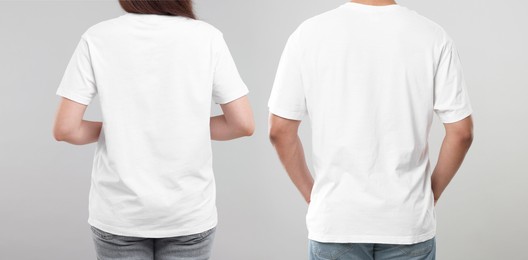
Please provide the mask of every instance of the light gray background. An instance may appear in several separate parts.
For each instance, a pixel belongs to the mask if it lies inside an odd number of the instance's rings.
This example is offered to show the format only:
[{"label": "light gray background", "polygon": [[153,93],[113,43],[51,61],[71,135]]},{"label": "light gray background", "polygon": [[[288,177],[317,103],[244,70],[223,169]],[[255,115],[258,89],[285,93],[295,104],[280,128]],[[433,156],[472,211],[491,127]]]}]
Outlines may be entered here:
[{"label": "light gray background", "polygon": [[[102,1],[0,1],[0,123],[0,259],[95,259],[87,217],[87,202],[94,145],[76,146],[55,142],[52,137],[52,122],[59,99],[54,93],[80,36],[90,25],[123,14],[116,0]],[[400,3],[430,18],[443,26],[456,41],[464,67],[475,114],[475,141],[465,163],[437,206],[438,225],[437,242],[439,259],[528,259],[526,241],[528,213],[527,124],[528,25],[528,3],[523,0],[498,1],[484,0],[407,1]],[[307,259],[307,234],[304,221],[306,206],[282,169],[267,138],[267,102],[279,57],[288,36],[302,20],[346,2],[341,0],[198,0],[196,7],[199,17],[222,30],[244,79],[251,91],[250,96],[255,112],[257,127],[254,137],[230,142],[214,142],[215,167],[218,189],[219,224],[213,260],[271,260]],[[434,165],[443,133],[443,126],[435,119],[431,135],[431,160]],[[92,120],[100,120],[99,102],[95,99],[85,117]],[[310,150],[308,125],[306,121],[301,130],[306,149]]]}]

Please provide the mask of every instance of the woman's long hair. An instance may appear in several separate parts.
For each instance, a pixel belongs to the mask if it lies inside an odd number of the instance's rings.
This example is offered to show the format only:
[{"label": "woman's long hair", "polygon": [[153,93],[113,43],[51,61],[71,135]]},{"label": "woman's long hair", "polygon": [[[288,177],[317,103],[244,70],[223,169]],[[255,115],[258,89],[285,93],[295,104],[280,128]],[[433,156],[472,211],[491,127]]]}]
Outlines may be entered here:
[{"label": "woman's long hair", "polygon": [[193,9],[193,5],[192,0],[119,0],[120,5],[125,11],[130,13],[149,14],[170,15],[187,17],[192,19],[196,19]]}]

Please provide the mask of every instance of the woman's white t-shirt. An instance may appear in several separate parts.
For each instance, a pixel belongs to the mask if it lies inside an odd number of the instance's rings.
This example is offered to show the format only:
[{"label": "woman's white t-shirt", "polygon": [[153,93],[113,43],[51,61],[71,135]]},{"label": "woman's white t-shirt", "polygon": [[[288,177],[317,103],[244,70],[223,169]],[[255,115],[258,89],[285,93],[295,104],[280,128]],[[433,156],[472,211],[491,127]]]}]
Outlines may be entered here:
[{"label": "woman's white t-shirt", "polygon": [[101,22],[89,28],[82,36],[70,60],[56,94],[85,105],[89,104],[97,93],[100,99],[103,127],[97,145],[93,162],[92,181],[89,196],[89,214],[88,223],[102,230],[119,235],[149,237],[165,237],[186,235],[201,232],[216,226],[215,185],[212,167],[210,128],[211,103],[224,104],[248,94],[248,88],[241,79],[221,32],[205,22],[176,16],[127,13],[116,18]]},{"label": "woman's white t-shirt", "polygon": [[445,123],[455,122],[469,116],[472,112],[459,58],[453,42],[441,27],[413,11],[398,5],[370,6],[350,2],[306,21],[290,36],[282,56],[269,102],[270,112],[284,118],[300,120],[308,113],[311,123],[314,172],[315,182],[307,215],[309,239],[325,242],[412,244],[432,238],[436,230],[433,194],[431,188],[431,171],[428,152],[428,137],[434,113]]}]

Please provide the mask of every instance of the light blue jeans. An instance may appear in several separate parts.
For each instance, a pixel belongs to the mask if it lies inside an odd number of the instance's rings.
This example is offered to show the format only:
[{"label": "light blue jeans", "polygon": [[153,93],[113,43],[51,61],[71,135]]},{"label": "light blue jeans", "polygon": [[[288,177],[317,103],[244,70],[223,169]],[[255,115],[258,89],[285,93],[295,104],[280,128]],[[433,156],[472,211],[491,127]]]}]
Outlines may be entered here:
[{"label": "light blue jeans", "polygon": [[422,242],[408,245],[394,244],[351,243],[323,243],[311,240],[309,242],[309,250],[310,260],[435,260],[436,244],[435,238]]},{"label": "light blue jeans", "polygon": [[185,236],[161,238],[147,238],[123,236],[112,234],[101,230],[93,226],[90,226],[98,260],[207,260],[210,256],[216,227],[201,233]]}]

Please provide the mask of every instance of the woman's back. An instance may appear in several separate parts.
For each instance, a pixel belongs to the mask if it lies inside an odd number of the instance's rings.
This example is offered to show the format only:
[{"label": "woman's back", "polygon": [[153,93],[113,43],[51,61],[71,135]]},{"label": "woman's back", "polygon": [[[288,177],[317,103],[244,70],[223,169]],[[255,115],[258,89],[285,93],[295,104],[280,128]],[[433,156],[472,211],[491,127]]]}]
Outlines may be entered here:
[{"label": "woman's back", "polygon": [[211,101],[223,104],[247,94],[248,90],[240,78],[221,33],[207,23],[178,16],[127,13],[119,17],[99,23],[89,28],[83,35],[65,73],[57,94],[84,104],[89,104],[95,94],[99,94],[103,119],[103,128],[100,135],[93,164],[89,224],[116,234],[149,237],[166,237],[196,233],[216,226],[215,190],[210,139],[210,121]]}]

